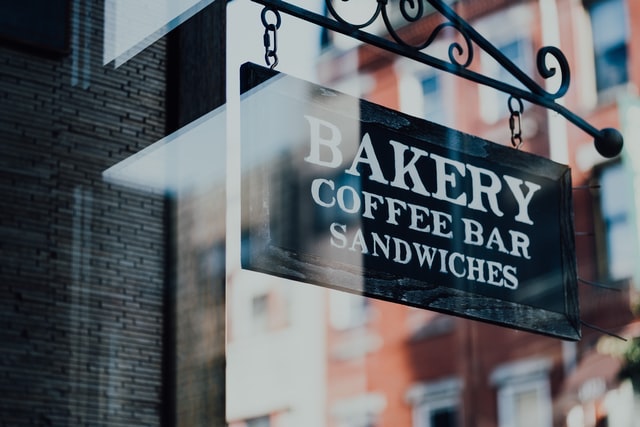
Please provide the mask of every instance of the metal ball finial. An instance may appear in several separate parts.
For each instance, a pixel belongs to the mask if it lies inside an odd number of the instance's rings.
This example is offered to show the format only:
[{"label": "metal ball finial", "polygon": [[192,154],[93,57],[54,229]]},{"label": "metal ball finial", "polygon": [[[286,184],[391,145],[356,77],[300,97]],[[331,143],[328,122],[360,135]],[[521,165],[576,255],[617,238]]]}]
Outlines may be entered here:
[{"label": "metal ball finial", "polygon": [[608,158],[612,158],[618,155],[622,151],[623,143],[623,136],[618,130],[611,128],[606,128],[601,130],[599,134],[595,138],[594,142],[596,150],[603,156]]}]

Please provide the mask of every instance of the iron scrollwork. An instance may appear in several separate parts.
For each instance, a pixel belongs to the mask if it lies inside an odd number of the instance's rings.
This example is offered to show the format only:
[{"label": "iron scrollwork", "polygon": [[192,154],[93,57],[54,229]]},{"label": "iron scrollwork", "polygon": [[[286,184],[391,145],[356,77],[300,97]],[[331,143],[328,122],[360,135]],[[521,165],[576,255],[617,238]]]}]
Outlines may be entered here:
[{"label": "iron scrollwork", "polygon": [[[281,0],[252,0],[252,1],[286,13],[383,49],[503,92],[516,98],[525,100],[557,112],[587,133],[594,137],[596,150],[605,157],[614,157],[621,152],[623,143],[622,135],[617,130],[609,128],[600,131],[556,101],[566,94],[570,85],[570,68],[567,59],[559,48],[552,46],[546,46],[537,51],[536,64],[537,72],[544,81],[559,74],[559,86],[553,93],[544,88],[524,72],[468,23],[457,14],[454,9],[442,0],[376,0],[377,4],[372,14],[361,23],[353,23],[344,18],[334,6],[332,0],[325,0],[326,9],[329,16],[320,15],[298,7]],[[436,26],[423,42],[413,44],[403,38],[401,34],[394,26],[390,11],[390,7],[398,7],[400,14],[405,21],[400,27],[419,21],[435,10],[444,17],[445,21]],[[469,68],[475,56],[476,47],[487,53],[522,84],[526,90],[478,73]],[[447,61],[436,57],[425,52],[441,34],[446,29],[452,29],[461,37],[450,42]],[[364,30],[381,19],[391,40]],[[553,59],[558,66],[549,66],[548,58]],[[351,0],[338,0],[342,3],[347,3]],[[427,2],[434,10],[426,8]]]}]

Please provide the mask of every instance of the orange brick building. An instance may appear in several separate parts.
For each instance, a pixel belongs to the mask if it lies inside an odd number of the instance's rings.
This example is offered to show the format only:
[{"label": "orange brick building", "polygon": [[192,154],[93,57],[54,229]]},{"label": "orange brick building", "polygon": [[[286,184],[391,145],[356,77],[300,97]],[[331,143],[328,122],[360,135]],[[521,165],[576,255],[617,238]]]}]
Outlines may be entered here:
[{"label": "orange brick building", "polygon": [[[620,158],[609,160],[595,153],[592,137],[557,115],[525,102],[522,125],[524,141],[523,150],[570,165],[572,174],[581,317],[585,325],[581,342],[575,343],[360,297],[330,295],[327,343],[327,419],[330,426],[411,426],[426,427],[457,426],[623,426],[635,413],[630,385],[618,376],[626,359],[611,349],[622,342],[588,326],[594,325],[632,339],[636,285],[634,259],[638,237],[624,233],[635,222],[630,205],[620,206],[623,200],[633,200],[633,194],[623,195],[617,172],[627,169],[628,150]],[[636,124],[621,119],[626,112],[623,100],[635,98],[640,81],[640,34],[640,3],[630,0],[564,0],[514,1],[489,0],[455,2],[456,11],[544,88],[545,82],[536,71],[535,55],[543,45],[556,45],[565,53],[571,69],[571,87],[561,102],[597,128],[614,127],[627,135]],[[509,146],[507,95],[366,45],[343,45],[339,36],[332,36],[318,67],[323,83],[377,103]],[[421,44],[444,18],[436,12],[398,31],[407,40]],[[476,46],[471,70],[511,83],[513,79]],[[460,37],[451,32],[424,51],[436,56]],[[597,288],[586,282],[603,284],[616,290]]]}]

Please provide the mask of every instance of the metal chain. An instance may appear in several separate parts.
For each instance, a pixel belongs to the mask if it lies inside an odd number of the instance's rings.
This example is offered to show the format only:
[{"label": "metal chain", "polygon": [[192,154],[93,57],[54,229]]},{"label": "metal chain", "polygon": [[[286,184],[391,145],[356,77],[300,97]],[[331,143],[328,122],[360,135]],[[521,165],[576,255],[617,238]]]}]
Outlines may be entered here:
[{"label": "metal chain", "polygon": [[[263,37],[263,41],[265,49],[265,56],[264,56],[266,64],[273,70],[278,64],[277,47],[277,29],[279,29],[281,24],[281,17],[278,11],[270,7],[266,7],[262,10],[261,17],[262,23],[265,29]],[[267,13],[270,12],[275,16],[275,23],[269,23],[267,19]]]},{"label": "metal chain", "polygon": [[[513,96],[510,96],[508,100],[508,107],[510,112],[509,125],[511,133],[511,142],[513,146],[517,149],[521,147],[523,143],[522,132],[522,125],[523,103],[521,99]],[[517,102],[516,109],[513,105],[513,101]]]}]

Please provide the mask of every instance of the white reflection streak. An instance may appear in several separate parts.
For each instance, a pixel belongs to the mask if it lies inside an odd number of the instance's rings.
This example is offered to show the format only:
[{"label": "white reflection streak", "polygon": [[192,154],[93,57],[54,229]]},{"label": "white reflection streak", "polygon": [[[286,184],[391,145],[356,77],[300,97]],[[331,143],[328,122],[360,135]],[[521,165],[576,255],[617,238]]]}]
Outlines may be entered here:
[{"label": "white reflection streak", "polygon": [[90,84],[90,74],[91,66],[90,62],[91,48],[92,19],[91,20],[92,10],[92,5],[93,1],[87,1],[85,11],[85,19],[82,20],[85,22],[83,46],[83,64],[82,89],[88,89]]},{"label": "white reflection streak", "polygon": [[[233,339],[227,343],[226,416],[229,421],[244,419],[280,407],[284,401],[288,409],[286,423],[292,426],[319,427],[324,425],[326,387],[323,360],[326,350],[324,339],[324,310],[319,301],[323,295],[320,289],[295,286],[271,277],[240,268],[241,207],[240,189],[241,173],[239,70],[240,64],[249,61],[264,65],[263,27],[260,21],[261,7],[251,2],[234,2],[227,7],[227,113],[227,285],[233,286],[227,297],[227,316],[235,322]],[[263,284],[285,286],[291,293],[291,325],[280,333],[269,336],[270,340],[256,340],[254,336],[241,336],[240,323],[247,313],[242,308],[243,299],[257,292]],[[308,80],[314,80],[314,68],[318,45],[318,28],[283,14],[281,28],[278,34],[279,71]],[[305,0],[304,7],[321,9],[321,2]],[[308,390],[301,394],[295,390]]]},{"label": "white reflection streak", "polygon": [[219,154],[223,151],[226,140],[225,131],[226,110],[224,106],[206,114],[177,131],[111,167],[102,173],[106,181],[153,192],[164,192],[172,196],[181,191],[194,190],[203,186],[212,185],[223,181],[225,168],[224,164],[225,158]]},{"label": "white reflection streak", "polygon": [[72,281],[70,291],[71,298],[70,302],[69,313],[71,352],[69,360],[69,371],[71,391],[69,400],[71,419],[77,419],[84,418],[85,412],[89,408],[90,398],[83,386],[86,382],[85,378],[90,344],[89,339],[89,333],[86,328],[89,323],[90,311],[88,280],[90,272],[90,267],[88,251],[91,240],[92,198],[92,190],[75,187],[73,193],[72,235],[71,248],[71,277]]},{"label": "white reflection streak", "polygon": [[104,30],[103,41],[104,47],[103,66],[113,62],[115,67],[120,66],[201,10],[216,0],[106,0],[104,8]]},{"label": "white reflection streak", "polygon": [[[76,88],[80,83],[80,68],[82,68],[82,89],[88,89],[90,85],[91,61],[91,43],[92,21],[91,15],[92,13],[92,1],[73,0],[72,7],[72,14],[71,23],[72,27],[71,44],[71,86]],[[86,4],[83,9],[82,4]]]},{"label": "white reflection streak", "polygon": [[79,41],[80,21],[79,17],[80,11],[80,0],[73,0],[72,9],[72,37],[71,44],[72,48],[71,59],[71,86],[75,87],[78,85],[79,51]]}]

